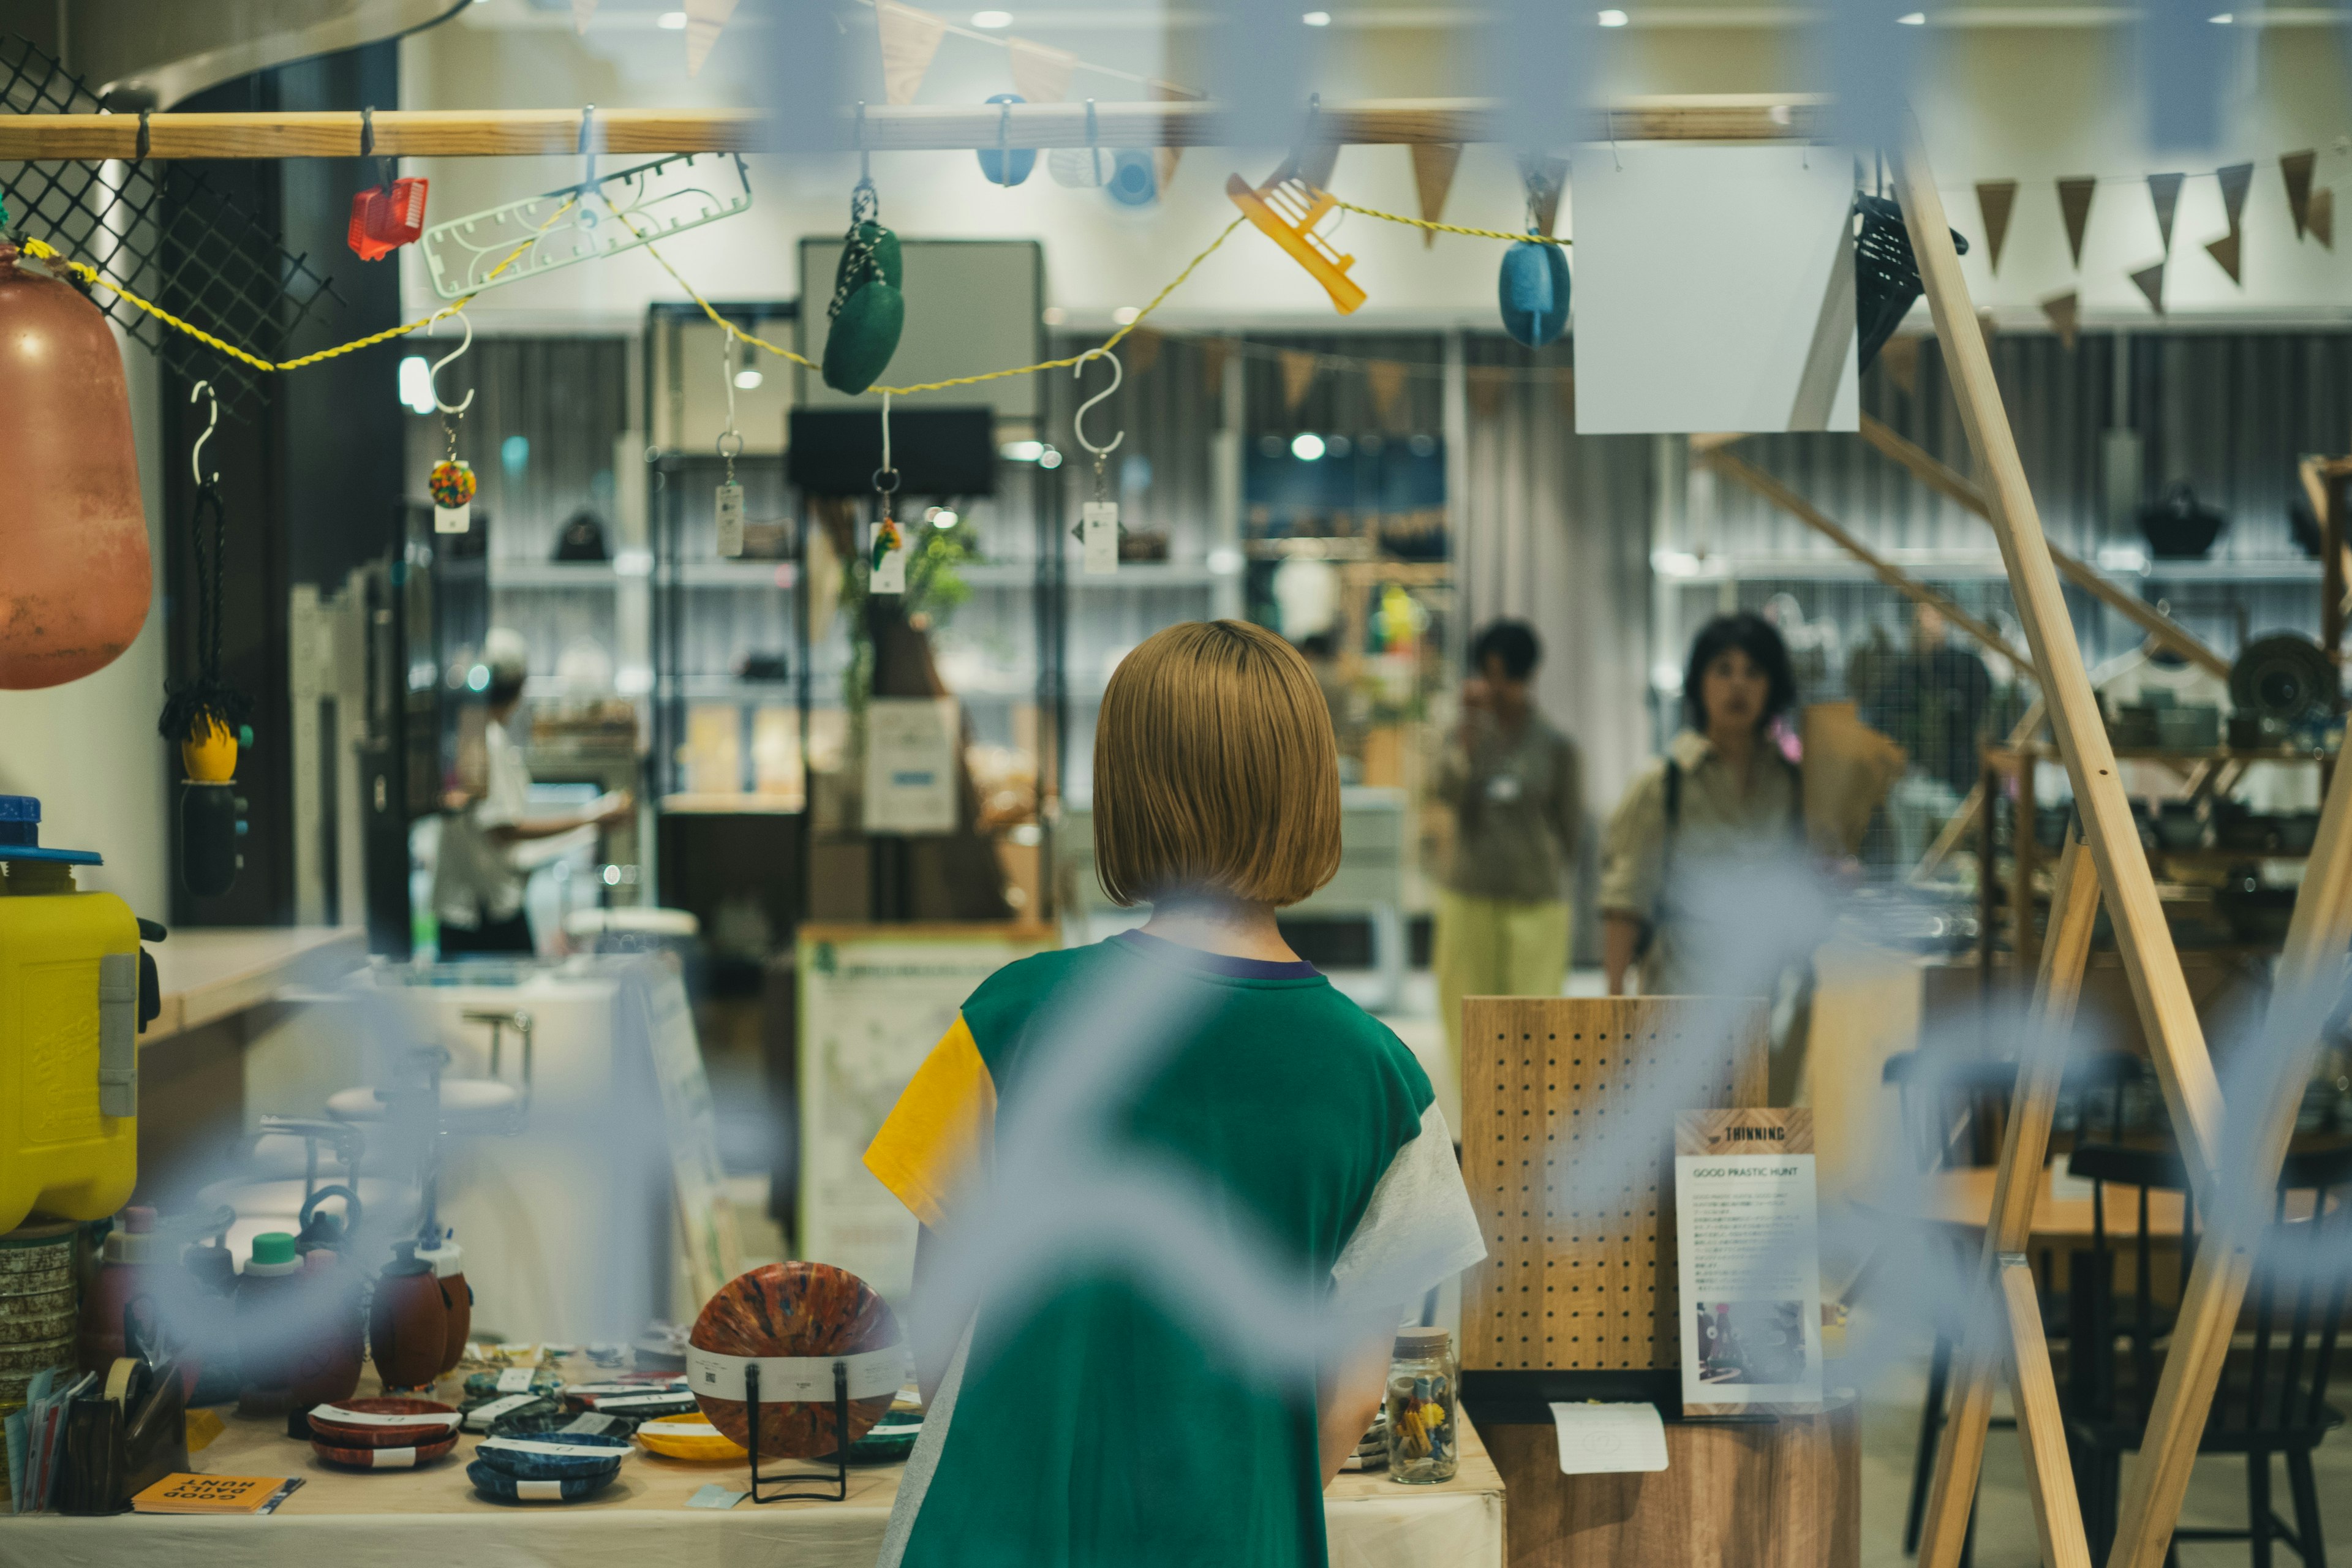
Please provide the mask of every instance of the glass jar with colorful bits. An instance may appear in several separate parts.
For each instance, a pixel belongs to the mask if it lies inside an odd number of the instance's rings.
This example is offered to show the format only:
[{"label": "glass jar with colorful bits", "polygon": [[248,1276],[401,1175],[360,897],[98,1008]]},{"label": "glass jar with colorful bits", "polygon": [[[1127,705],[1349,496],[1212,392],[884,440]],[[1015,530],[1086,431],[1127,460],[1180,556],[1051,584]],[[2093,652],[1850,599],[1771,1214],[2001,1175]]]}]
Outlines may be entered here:
[{"label": "glass jar with colorful bits", "polygon": [[1455,1422],[1459,1375],[1447,1331],[1438,1327],[1407,1327],[1397,1330],[1387,1386],[1386,1404],[1389,1468],[1391,1479],[1407,1484],[1433,1484],[1454,1479],[1458,1462]]}]

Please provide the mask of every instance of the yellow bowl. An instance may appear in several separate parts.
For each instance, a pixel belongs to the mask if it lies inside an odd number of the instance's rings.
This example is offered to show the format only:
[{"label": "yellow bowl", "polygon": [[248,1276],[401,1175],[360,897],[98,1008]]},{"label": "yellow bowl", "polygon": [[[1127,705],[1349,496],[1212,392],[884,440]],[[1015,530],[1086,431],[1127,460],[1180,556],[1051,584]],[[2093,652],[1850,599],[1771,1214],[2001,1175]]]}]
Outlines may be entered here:
[{"label": "yellow bowl", "polygon": [[635,1439],[650,1452],[670,1458],[704,1462],[725,1462],[746,1458],[747,1450],[718,1431],[699,1411],[659,1417],[638,1426]]}]

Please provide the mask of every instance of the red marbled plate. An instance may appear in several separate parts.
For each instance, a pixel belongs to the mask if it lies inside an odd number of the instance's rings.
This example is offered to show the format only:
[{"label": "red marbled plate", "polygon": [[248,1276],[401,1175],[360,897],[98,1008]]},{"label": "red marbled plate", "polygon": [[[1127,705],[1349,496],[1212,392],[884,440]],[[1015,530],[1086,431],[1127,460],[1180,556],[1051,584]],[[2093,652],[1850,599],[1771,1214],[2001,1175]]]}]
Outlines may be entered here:
[{"label": "red marbled plate", "polygon": [[[757,1358],[840,1355],[886,1347],[899,1338],[888,1304],[859,1279],[839,1268],[817,1263],[792,1262],[762,1266],[730,1281],[702,1309],[690,1335],[692,1346],[717,1353]],[[762,1405],[759,1447],[761,1457],[811,1458],[833,1453],[839,1445],[831,1400]],[[750,1425],[744,1403],[696,1395],[710,1425],[740,1446],[750,1447]],[[893,1395],[886,1394],[850,1403],[848,1442],[863,1436],[890,1408]]]}]

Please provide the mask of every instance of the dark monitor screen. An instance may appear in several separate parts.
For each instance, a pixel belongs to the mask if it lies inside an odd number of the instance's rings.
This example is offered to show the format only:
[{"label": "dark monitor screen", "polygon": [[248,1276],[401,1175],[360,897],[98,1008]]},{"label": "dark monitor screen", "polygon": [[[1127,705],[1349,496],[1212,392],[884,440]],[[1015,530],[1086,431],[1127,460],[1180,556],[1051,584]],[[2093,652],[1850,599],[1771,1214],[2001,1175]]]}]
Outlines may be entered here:
[{"label": "dark monitor screen", "polygon": [[[977,406],[891,409],[892,458],[900,475],[899,496],[964,497],[994,494],[997,463],[992,409]],[[787,473],[791,482],[809,494],[833,497],[871,494],[881,460],[880,410],[796,408],[790,413]]]}]

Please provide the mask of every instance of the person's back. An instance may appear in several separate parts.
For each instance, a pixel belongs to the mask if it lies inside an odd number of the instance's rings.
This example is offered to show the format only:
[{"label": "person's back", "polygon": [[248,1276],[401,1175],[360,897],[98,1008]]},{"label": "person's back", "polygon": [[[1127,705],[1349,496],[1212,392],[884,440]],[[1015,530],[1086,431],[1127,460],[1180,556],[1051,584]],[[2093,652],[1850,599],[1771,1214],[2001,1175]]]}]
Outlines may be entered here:
[{"label": "person's back", "polygon": [[1337,858],[1336,769],[1326,801],[1297,796],[1331,767],[1328,721],[1302,760],[1291,706],[1321,708],[1310,675],[1267,634],[1223,624],[1171,628],[1174,649],[1144,645],[1115,678],[1097,745],[1097,858],[1112,896],[1154,902],[1147,931],[1010,965],[976,991],[868,1150],[867,1165],[924,1221],[926,1258],[918,1291],[961,1333],[902,1485],[883,1560],[887,1565],[1322,1564],[1322,1485],[1371,1419],[1397,1316],[1437,1279],[1477,1259],[1484,1248],[1429,1082],[1408,1050],[1281,943],[1271,912],[1326,879]]}]

